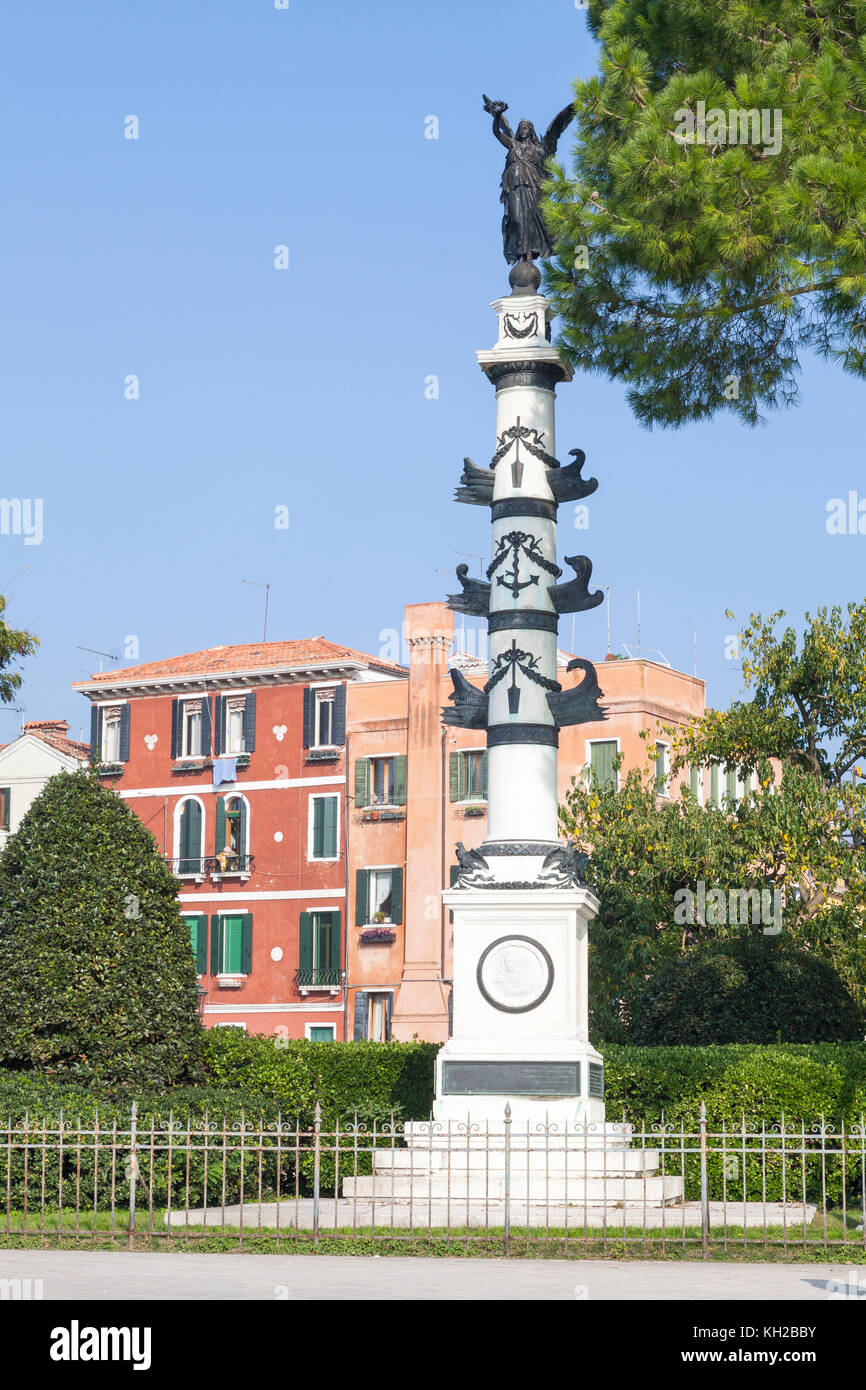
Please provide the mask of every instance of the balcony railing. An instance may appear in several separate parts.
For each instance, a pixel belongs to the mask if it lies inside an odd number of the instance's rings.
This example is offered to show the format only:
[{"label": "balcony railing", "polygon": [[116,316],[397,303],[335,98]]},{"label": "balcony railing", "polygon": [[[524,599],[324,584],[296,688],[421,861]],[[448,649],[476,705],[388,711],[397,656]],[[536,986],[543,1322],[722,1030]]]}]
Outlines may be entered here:
[{"label": "balcony railing", "polygon": [[343,981],[343,973],[341,969],[316,968],[298,969],[295,973],[295,984],[299,989],[307,990],[339,989]]},{"label": "balcony railing", "polygon": [[249,875],[253,872],[255,855],[223,855],[218,856],[184,857],[164,857],[164,862],[176,876],[203,878],[207,876],[220,877],[235,875]]}]

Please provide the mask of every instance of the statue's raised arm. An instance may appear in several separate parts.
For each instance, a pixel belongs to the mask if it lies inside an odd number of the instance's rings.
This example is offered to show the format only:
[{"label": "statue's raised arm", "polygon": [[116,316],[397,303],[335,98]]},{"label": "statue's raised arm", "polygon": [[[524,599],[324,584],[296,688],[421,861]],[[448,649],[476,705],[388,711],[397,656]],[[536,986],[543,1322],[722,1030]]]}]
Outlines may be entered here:
[{"label": "statue's raised arm", "polygon": [[484,110],[493,117],[493,134],[507,149],[511,148],[514,136],[511,127],[504,114],[508,108],[507,103],[500,101],[493,101],[483,94],[483,100]]},{"label": "statue's raised arm", "polygon": [[549,157],[555,154],[559,139],[575,115],[573,104],[569,104],[556,115],[550,123],[543,138],[544,147]]}]

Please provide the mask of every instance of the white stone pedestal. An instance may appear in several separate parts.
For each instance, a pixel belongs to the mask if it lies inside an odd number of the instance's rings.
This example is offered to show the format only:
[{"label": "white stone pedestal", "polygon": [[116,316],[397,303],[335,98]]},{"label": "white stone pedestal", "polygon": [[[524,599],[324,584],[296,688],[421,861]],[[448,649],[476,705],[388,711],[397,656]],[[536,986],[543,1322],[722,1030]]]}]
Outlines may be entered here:
[{"label": "white stone pedestal", "polygon": [[[587,959],[588,924],[599,908],[594,894],[585,887],[558,888],[489,886],[447,890],[442,897],[454,915],[453,1034],[438,1055],[433,1119],[501,1128],[507,1103],[515,1129],[529,1124],[583,1125],[604,1123],[603,1062],[588,1040]],[[524,855],[496,859],[496,877],[504,883],[504,872],[525,872],[532,861]]]}]

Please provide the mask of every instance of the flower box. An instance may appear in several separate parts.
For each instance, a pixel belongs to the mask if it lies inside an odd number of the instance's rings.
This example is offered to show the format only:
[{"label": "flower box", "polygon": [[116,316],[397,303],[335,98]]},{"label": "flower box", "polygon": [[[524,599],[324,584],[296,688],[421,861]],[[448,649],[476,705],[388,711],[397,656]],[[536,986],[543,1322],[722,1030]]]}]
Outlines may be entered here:
[{"label": "flower box", "polygon": [[362,929],[360,936],[360,942],[362,945],[371,944],[390,944],[396,940],[396,931],[390,926],[381,926]]}]

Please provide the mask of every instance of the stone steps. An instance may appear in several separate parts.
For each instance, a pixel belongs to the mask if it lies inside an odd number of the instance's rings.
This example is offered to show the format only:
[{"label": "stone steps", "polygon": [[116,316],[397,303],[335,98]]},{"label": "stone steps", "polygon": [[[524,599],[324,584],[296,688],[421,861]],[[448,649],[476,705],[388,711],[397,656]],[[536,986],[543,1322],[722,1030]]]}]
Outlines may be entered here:
[{"label": "stone steps", "polygon": [[[549,1203],[619,1205],[665,1205],[682,1200],[684,1194],[683,1179],[677,1175],[638,1177],[610,1176],[606,1177],[532,1174],[529,1182],[512,1173],[511,1198],[532,1205]],[[377,1173],[371,1176],[343,1179],[341,1195],[345,1198],[374,1199],[390,1203],[424,1203],[432,1200],[505,1202],[505,1174],[495,1173],[460,1173],[453,1170],[449,1173]]]},{"label": "stone steps", "polygon": [[[653,1175],[660,1166],[661,1154],[658,1149],[613,1148],[586,1150],[548,1150],[541,1149],[511,1151],[510,1163],[513,1180],[528,1173],[535,1179],[545,1175],[598,1176],[620,1174]],[[486,1152],[468,1149],[435,1150],[426,1152],[419,1148],[407,1149],[379,1149],[374,1152],[374,1166],[377,1173],[412,1174],[416,1181],[429,1174],[475,1175],[487,1173],[498,1176],[504,1173],[506,1155],[503,1149]]]}]

